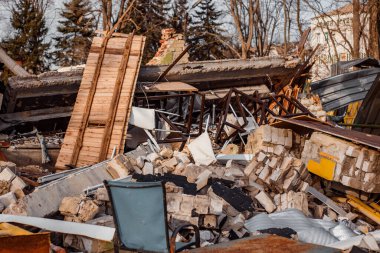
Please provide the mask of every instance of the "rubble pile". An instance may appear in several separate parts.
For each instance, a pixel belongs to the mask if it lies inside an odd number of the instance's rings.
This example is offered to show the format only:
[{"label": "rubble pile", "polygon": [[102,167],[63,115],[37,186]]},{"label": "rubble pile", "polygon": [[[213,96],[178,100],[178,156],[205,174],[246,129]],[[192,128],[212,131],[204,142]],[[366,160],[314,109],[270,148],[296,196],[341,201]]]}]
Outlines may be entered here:
[{"label": "rubble pile", "polygon": [[[39,138],[36,136],[21,136],[17,138],[13,138],[10,140],[10,144],[13,148],[24,147],[39,147],[41,144]],[[59,146],[61,145],[63,140],[62,135],[63,134],[55,134],[53,135],[48,135],[44,136],[44,141],[45,143],[48,147]]]},{"label": "rubble pile", "polygon": [[[190,151],[186,148],[181,152],[172,149],[170,145],[162,146],[161,152],[151,152],[136,156],[118,156],[111,161],[108,166],[112,174],[130,178],[130,180],[139,182],[160,181],[165,181],[168,221],[169,227],[173,230],[181,224],[189,223],[199,226],[202,246],[224,242],[249,235],[251,227],[246,227],[247,222],[258,213],[277,213],[293,209],[300,210],[306,217],[327,218],[336,225],[340,218],[355,220],[357,225],[372,230],[371,225],[363,226],[366,222],[351,213],[352,208],[346,204],[342,203],[336,204],[347,211],[348,217],[343,217],[328,206],[321,204],[319,199],[308,193],[308,188],[314,186],[323,194],[329,194],[329,191],[324,190],[320,181],[316,176],[309,172],[306,165],[309,159],[316,159],[308,149],[316,143],[316,136],[324,134],[315,133],[308,139],[288,129],[275,128],[264,124],[248,136],[244,152],[253,155],[251,161],[228,160],[225,165],[218,161],[208,166],[196,165]],[[112,215],[111,204],[105,187],[99,187],[93,193],[63,198],[59,208],[60,214],[64,216],[64,220],[78,222],[89,222]],[[331,143],[325,141],[320,149],[327,153]],[[339,139],[326,135],[335,143],[339,143]],[[83,246],[76,249],[87,250]],[[356,145],[350,143],[351,147]]]},{"label": "rubble pile", "polygon": [[1,161],[0,164],[0,213],[12,204],[15,204],[18,199],[22,199],[25,195],[31,191],[34,187],[38,185],[37,178],[48,173],[45,169],[44,171],[40,166],[35,166],[17,167],[15,163]]}]

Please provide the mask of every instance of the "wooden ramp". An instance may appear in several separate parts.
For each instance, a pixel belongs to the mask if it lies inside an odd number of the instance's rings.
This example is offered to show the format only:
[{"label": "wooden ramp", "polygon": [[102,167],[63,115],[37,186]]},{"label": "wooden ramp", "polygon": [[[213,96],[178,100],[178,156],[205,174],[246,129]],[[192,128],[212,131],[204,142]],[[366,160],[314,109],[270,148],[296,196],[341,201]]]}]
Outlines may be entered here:
[{"label": "wooden ramp", "polygon": [[68,166],[79,167],[94,164],[104,160],[110,157],[115,147],[116,149],[116,154],[123,152],[126,136],[128,120],[137,78],[141,61],[145,40],[146,37],[122,34],[118,34],[111,37],[95,37],[93,40],[74,108],[59,156],[55,167],[60,170],[68,169]]}]

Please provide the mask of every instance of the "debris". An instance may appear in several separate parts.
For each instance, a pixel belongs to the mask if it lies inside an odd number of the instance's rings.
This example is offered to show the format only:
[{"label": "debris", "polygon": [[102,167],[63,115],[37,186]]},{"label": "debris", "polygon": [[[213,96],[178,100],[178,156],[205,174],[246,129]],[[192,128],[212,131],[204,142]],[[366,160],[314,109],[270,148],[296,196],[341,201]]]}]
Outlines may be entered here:
[{"label": "debris", "polygon": [[259,201],[259,202],[265,209],[268,213],[272,213],[276,208],[272,200],[264,191],[259,191],[261,192],[254,197]]},{"label": "debris", "polygon": [[41,218],[26,216],[21,216],[0,214],[0,222],[12,222],[32,226],[51,231],[68,234],[80,235],[85,236],[96,239],[106,241],[111,241],[113,238],[115,232],[114,228],[107,227],[81,223],[71,222],[49,219]]},{"label": "debris", "polygon": [[214,153],[212,148],[212,144],[207,133],[203,133],[189,144],[188,145],[188,149],[189,149],[194,160],[197,165],[209,165],[214,162],[216,161]]}]

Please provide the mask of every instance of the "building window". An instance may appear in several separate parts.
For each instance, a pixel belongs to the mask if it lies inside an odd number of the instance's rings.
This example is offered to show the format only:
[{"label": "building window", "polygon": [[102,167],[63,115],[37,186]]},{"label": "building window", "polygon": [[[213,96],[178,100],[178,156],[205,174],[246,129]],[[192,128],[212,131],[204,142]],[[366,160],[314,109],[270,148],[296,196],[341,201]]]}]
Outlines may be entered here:
[{"label": "building window", "polygon": [[329,35],[328,32],[326,32],[324,33],[325,39],[325,41],[328,42]]},{"label": "building window", "polygon": [[320,43],[320,33],[317,33],[316,36],[316,42],[319,43]]}]

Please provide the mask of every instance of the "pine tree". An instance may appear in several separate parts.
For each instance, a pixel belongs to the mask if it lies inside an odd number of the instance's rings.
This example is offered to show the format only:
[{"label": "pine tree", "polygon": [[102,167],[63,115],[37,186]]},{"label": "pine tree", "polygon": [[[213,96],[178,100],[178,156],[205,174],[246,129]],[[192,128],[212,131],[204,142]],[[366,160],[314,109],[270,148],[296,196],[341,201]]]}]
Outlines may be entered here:
[{"label": "pine tree", "polygon": [[186,0],[175,0],[172,6],[173,13],[170,19],[171,27],[175,29],[177,33],[181,33],[182,34],[186,37],[185,33],[187,32],[187,27],[189,22],[188,11],[188,1]]},{"label": "pine tree", "polygon": [[129,33],[134,30],[136,35],[142,35],[146,36],[145,48],[144,50],[143,63],[145,63],[153,57],[160,46],[161,30],[168,27],[167,15],[169,3],[170,0],[136,0],[135,7],[132,12],[130,17],[133,22],[129,22],[127,26],[121,32]]},{"label": "pine tree", "polygon": [[47,62],[50,57],[49,51],[50,43],[45,42],[48,29],[45,23],[44,12],[46,4],[44,0],[15,0],[11,10],[12,15],[11,18],[11,25],[14,30],[11,36],[5,39],[1,43],[1,45],[8,54],[11,57],[15,60],[21,62],[23,67],[28,71],[32,73],[37,74],[48,70],[48,66]]},{"label": "pine tree", "polygon": [[214,0],[205,0],[200,3],[195,11],[195,15],[193,15],[193,20],[192,24],[190,28],[189,37],[189,41],[192,45],[192,46],[189,52],[191,61],[220,59],[224,57],[223,52],[226,50],[221,41],[223,38],[224,29],[221,26],[223,25],[219,21],[223,13],[222,11],[218,11]]},{"label": "pine tree", "polygon": [[85,63],[91,46],[91,40],[94,33],[95,23],[95,19],[92,13],[91,4],[89,0],[70,0],[64,4],[64,8],[60,14],[63,19],[59,21],[59,25],[57,29],[60,34],[54,38],[57,50],[52,53],[56,64],[60,66],[70,66],[79,65]]}]

